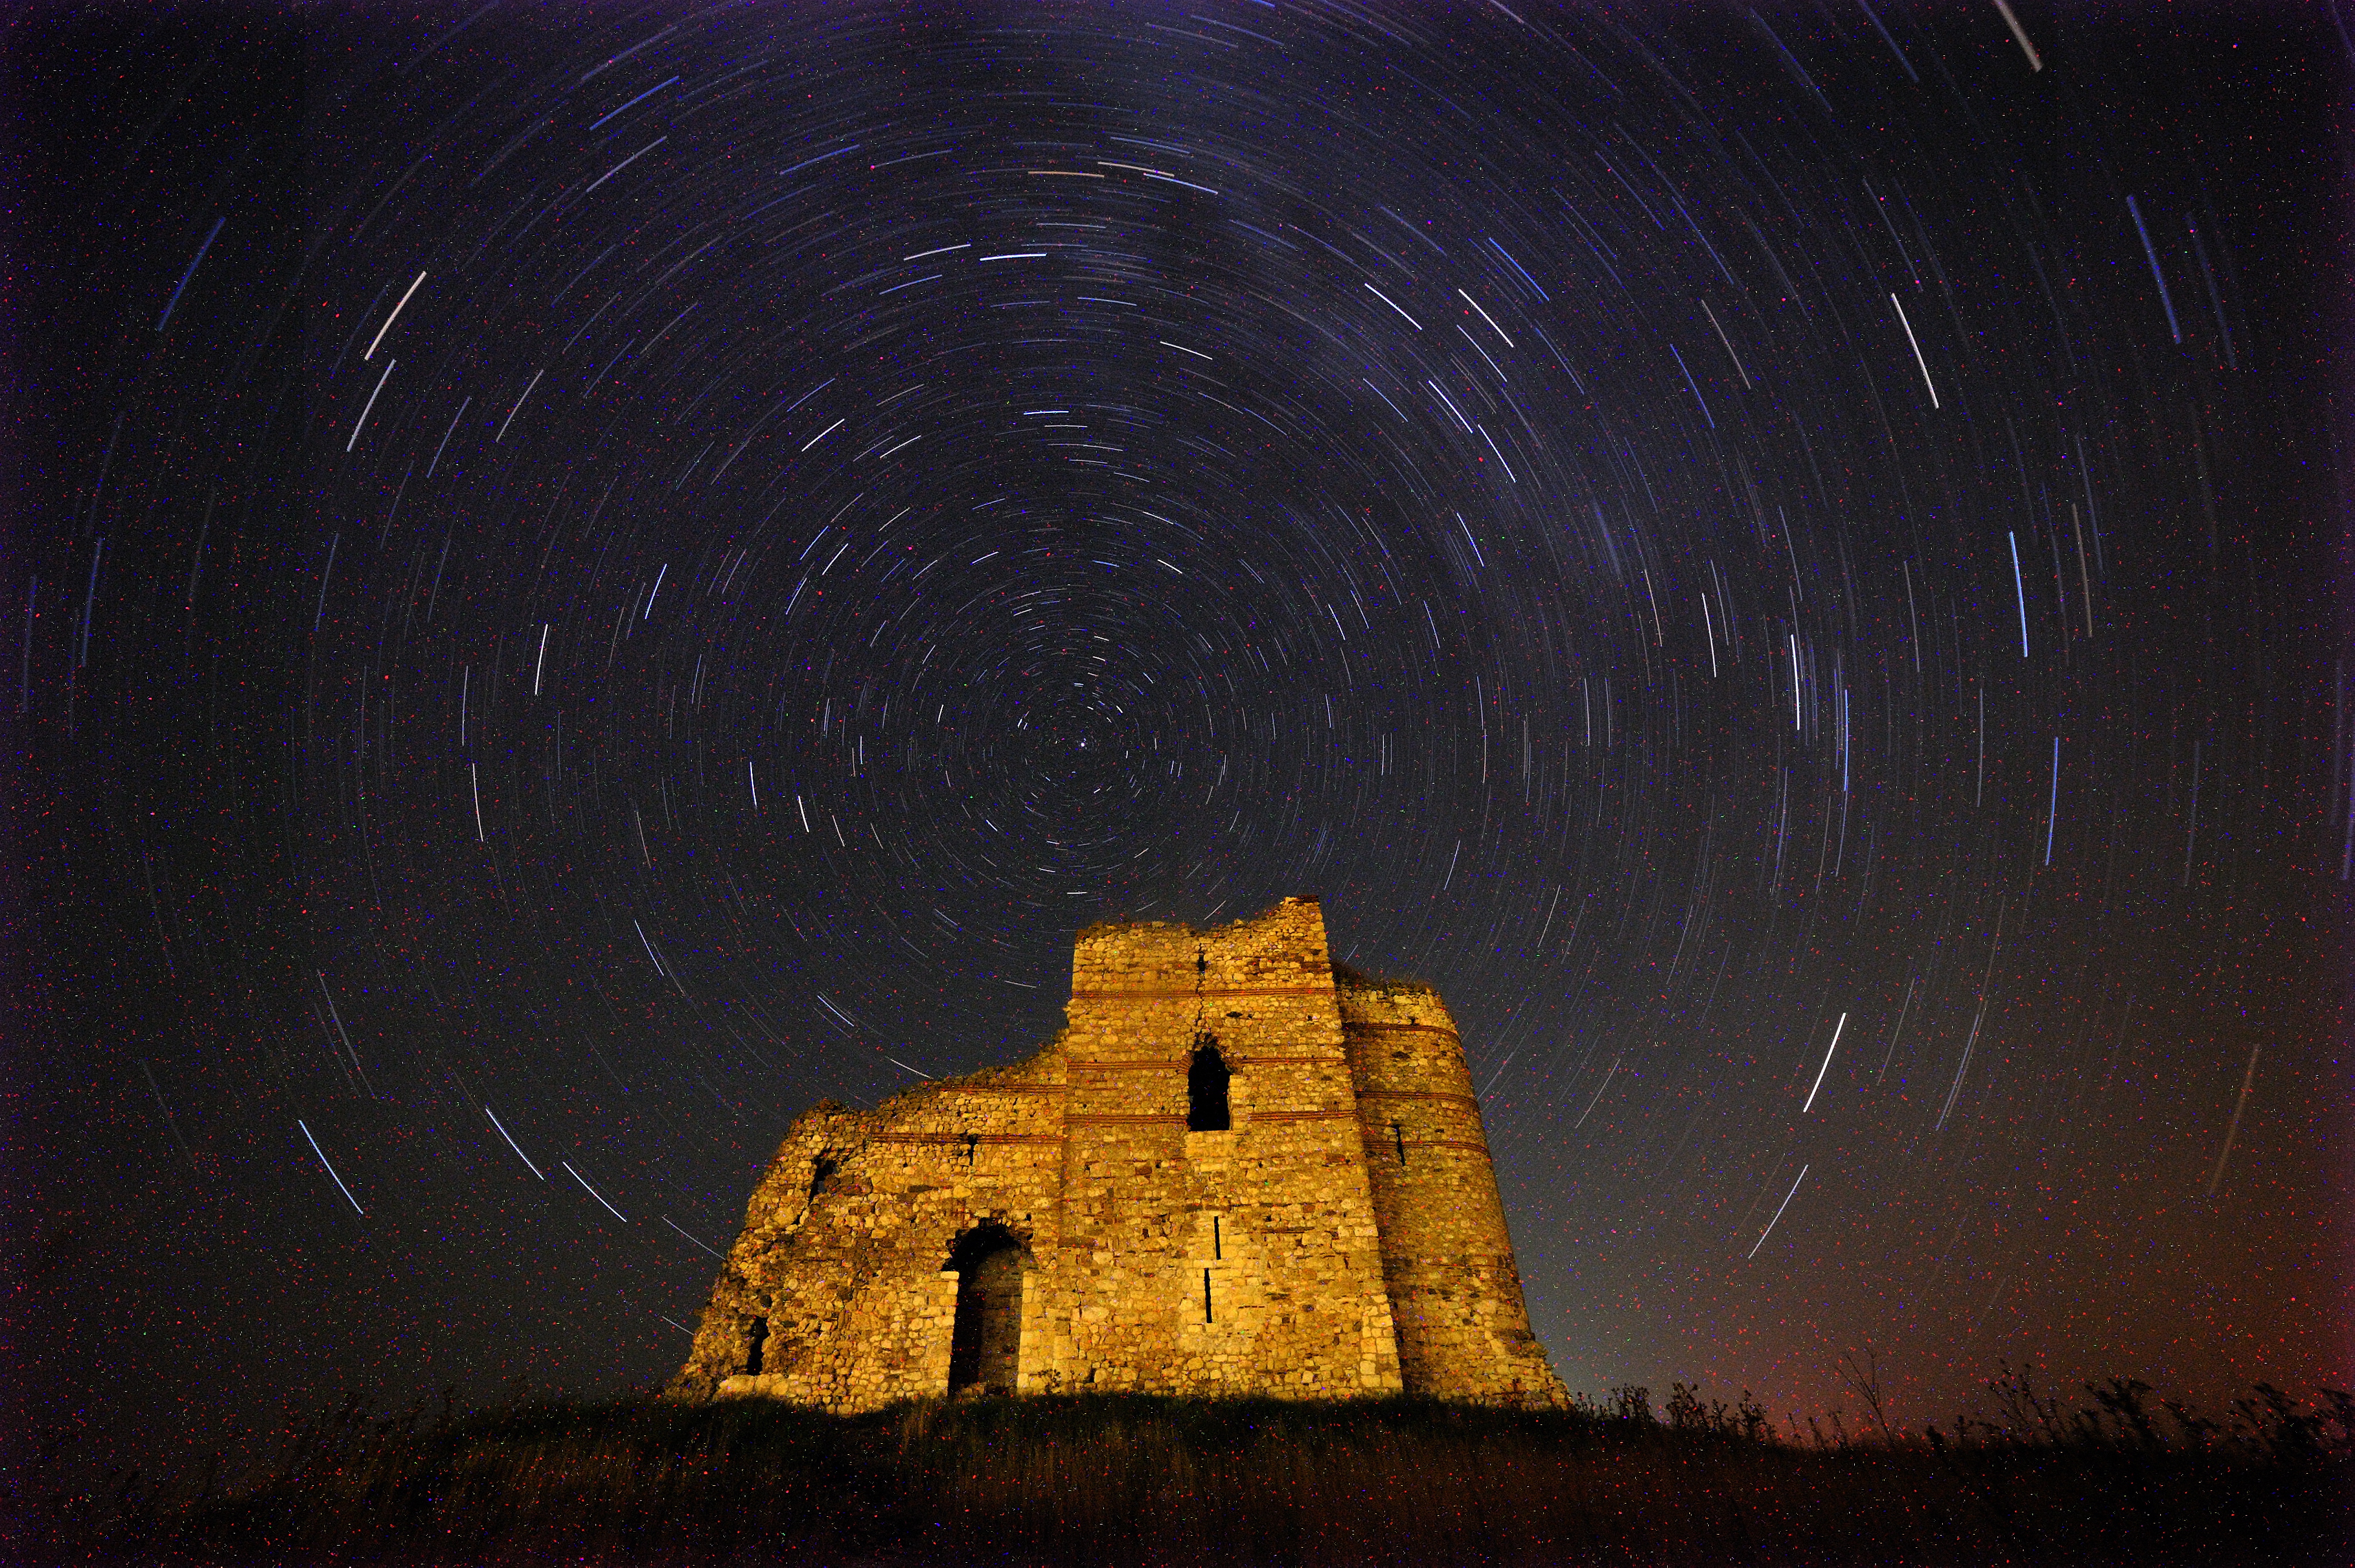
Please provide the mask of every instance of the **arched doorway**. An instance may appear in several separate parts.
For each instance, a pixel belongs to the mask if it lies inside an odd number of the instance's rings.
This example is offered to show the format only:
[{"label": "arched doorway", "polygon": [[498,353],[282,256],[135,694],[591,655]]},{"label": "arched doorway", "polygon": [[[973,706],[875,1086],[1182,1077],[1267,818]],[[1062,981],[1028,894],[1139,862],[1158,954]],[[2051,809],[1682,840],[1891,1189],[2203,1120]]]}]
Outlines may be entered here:
[{"label": "arched doorway", "polygon": [[959,1275],[952,1337],[948,1392],[1014,1393],[1018,1385],[1023,1289],[1029,1259],[1020,1241],[1002,1226],[988,1222],[960,1237],[945,1266]]}]

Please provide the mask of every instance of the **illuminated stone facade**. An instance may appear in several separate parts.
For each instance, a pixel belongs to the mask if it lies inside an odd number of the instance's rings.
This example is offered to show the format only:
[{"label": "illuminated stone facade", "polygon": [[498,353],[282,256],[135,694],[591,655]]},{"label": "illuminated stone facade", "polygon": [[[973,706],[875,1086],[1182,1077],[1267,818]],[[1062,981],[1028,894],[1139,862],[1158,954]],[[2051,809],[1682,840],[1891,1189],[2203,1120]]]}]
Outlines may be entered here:
[{"label": "illuminated stone facade", "polygon": [[1330,962],[1319,903],[1289,898],[1257,918],[1200,933],[1173,923],[1098,925],[1077,937],[1066,1029],[1025,1063],[925,1085],[862,1113],[823,1103],[798,1118],[756,1190],[672,1394],[763,1393],[847,1413],[953,1392],[1137,1392],[1336,1398],[1406,1392],[1519,1405],[1555,1405],[1566,1396],[1531,1333],[1463,1050],[1437,993],[1421,985],[1369,980]]}]

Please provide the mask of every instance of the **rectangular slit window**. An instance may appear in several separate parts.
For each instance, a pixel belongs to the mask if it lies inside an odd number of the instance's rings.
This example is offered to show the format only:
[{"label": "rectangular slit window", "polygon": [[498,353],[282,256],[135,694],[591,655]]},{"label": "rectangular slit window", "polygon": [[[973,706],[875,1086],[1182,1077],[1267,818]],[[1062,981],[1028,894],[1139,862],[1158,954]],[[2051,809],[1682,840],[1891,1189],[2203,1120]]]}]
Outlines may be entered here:
[{"label": "rectangular slit window", "polygon": [[1203,1272],[1203,1301],[1204,1321],[1207,1325],[1213,1321],[1211,1293],[1211,1271],[1206,1267]]}]

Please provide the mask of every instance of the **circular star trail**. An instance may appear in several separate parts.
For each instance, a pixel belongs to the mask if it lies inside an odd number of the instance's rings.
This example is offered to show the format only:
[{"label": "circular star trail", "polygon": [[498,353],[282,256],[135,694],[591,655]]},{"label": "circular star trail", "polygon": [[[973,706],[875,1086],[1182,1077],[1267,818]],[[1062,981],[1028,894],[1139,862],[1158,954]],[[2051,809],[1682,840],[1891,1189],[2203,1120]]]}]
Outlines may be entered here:
[{"label": "circular star trail", "polygon": [[2061,20],[2032,6],[1513,10],[1284,5],[254,12],[45,16],[12,45],[28,276],[13,325],[29,393],[14,450],[26,1103],[32,1338],[85,1431],[247,1425],[355,1388],[625,1390],[668,1372],[761,1165],[794,1114],[1025,1056],[1058,1029],[1072,932],[1100,919],[1228,920],[1316,892],[1348,962],[1438,984],[1464,1025],[1537,1328],[1572,1388],[1687,1378],[1807,1410],[1840,1403],[1838,1353],[1876,1346],[1908,1419],[1945,1413],[2003,1360],[2192,1392],[2343,1375],[2344,1243],[2327,1220],[2345,1086],[2328,1057],[2353,767],[2328,529],[2342,203],[2323,130],[2348,55],[2305,15]]}]

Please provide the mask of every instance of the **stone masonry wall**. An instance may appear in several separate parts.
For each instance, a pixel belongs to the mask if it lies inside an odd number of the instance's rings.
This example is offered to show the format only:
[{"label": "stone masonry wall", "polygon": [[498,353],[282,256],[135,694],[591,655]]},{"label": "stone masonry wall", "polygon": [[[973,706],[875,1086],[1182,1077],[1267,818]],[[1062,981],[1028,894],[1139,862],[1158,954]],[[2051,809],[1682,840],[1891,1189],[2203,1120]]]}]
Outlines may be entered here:
[{"label": "stone masonry wall", "polygon": [[[1076,941],[1066,1049],[1064,1259],[1050,1285],[1070,1337],[1058,1326],[1050,1360],[1076,1386],[1201,1393],[1269,1392],[1328,1397],[1396,1391],[1401,1386],[1375,1222],[1319,905],[1288,899],[1256,920],[1200,934],[1174,923],[1091,928]],[[1231,1067],[1231,1131],[1188,1131],[1188,1064],[1200,1037],[1208,1037]]]},{"label": "stone masonry wall", "polygon": [[[1201,933],[1171,923],[1090,927],[1076,939],[1067,1029],[1028,1061],[914,1089],[863,1114],[824,1103],[798,1118],[758,1186],[671,1394],[763,1393],[848,1413],[948,1391],[959,1281],[951,1254],[995,1244],[986,1310],[1019,1312],[1016,1392],[1127,1391],[1336,1398],[1407,1392],[1521,1403],[1556,1403],[1562,1395],[1529,1329],[1463,1055],[1435,992],[1336,976],[1316,901],[1289,898],[1255,919]],[[1188,1131],[1188,1061],[1209,1043],[1231,1068],[1229,1130]],[[1009,1243],[1019,1287],[1004,1287]]]}]

